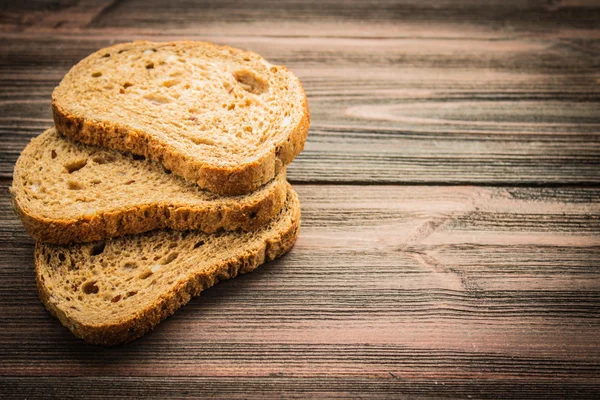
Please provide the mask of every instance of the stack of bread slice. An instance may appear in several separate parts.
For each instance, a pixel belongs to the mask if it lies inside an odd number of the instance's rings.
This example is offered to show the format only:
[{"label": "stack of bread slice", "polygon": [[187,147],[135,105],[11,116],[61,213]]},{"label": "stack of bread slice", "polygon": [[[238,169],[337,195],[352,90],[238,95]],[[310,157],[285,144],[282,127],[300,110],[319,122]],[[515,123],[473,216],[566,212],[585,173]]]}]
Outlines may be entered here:
[{"label": "stack of bread slice", "polygon": [[95,344],[114,345],[137,339],[207,287],[249,271],[287,252],[296,240],[300,225],[300,207],[297,195],[286,180],[286,167],[303,149],[309,126],[309,113],[305,94],[298,79],[284,67],[271,64],[255,53],[199,42],[137,42],[114,45],[92,54],[73,67],[53,92],[52,103],[55,126],[33,139],[16,162],[11,190],[13,205],[29,234],[36,240],[35,265],[39,296],[50,312],[78,337]]}]

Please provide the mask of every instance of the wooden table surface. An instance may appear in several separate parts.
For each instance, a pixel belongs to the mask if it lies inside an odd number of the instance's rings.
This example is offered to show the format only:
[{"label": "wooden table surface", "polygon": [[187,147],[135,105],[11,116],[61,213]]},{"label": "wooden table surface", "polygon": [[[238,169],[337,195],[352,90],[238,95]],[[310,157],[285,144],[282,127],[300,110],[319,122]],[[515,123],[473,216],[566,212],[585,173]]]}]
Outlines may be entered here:
[{"label": "wooden table surface", "polygon": [[[589,397],[600,396],[600,2],[591,0],[509,1],[334,1],[158,1],[130,0],[107,2],[75,1],[23,1],[0,5],[0,392],[5,398],[143,396],[166,398],[213,396],[225,398],[270,397],[469,397],[476,398]],[[253,272],[209,289],[140,340],[108,350],[79,341],[44,309],[37,296],[33,268],[33,244],[11,210],[8,193],[15,161],[27,142],[52,124],[49,96],[71,65],[103,46],[136,39],[163,41],[179,39],[206,40],[256,51],[274,63],[287,65],[304,83],[313,120],[305,150],[289,168],[289,177],[300,195],[303,215],[300,239],[288,255]]]}]

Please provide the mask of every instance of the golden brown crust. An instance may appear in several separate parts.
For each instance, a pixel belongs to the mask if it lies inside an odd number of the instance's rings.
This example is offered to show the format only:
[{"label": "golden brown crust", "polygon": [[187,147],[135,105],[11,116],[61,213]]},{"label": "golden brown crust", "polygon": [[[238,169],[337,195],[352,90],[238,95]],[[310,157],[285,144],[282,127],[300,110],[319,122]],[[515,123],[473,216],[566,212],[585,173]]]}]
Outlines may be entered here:
[{"label": "golden brown crust", "polygon": [[[296,205],[293,210],[292,222],[275,237],[270,238],[258,248],[251,251],[247,250],[237,257],[226,260],[212,268],[210,272],[194,274],[161,296],[159,301],[127,319],[118,323],[102,325],[88,325],[69,319],[51,300],[52,289],[46,286],[40,268],[44,262],[39,242],[36,246],[35,257],[37,286],[41,300],[49,311],[60,320],[62,324],[72,331],[74,335],[91,343],[106,346],[110,346],[127,343],[145,334],[160,322],[169,316],[199,293],[219,282],[253,270],[262,264],[281,256],[291,249],[299,233],[300,225],[300,209],[296,199]],[[295,193],[289,192],[295,198]]]},{"label": "golden brown crust", "polygon": [[277,181],[270,191],[255,204],[232,203],[227,207],[216,206],[211,208],[162,203],[135,207],[111,212],[101,212],[89,217],[77,219],[64,219],[44,217],[29,210],[20,203],[14,189],[10,189],[12,205],[28,233],[36,240],[56,244],[82,243],[154,230],[168,228],[178,230],[200,230],[207,233],[212,233],[220,229],[227,231],[241,230],[248,231],[258,229],[272,219],[282,209],[286,196],[285,170],[283,175],[276,177]]},{"label": "golden brown crust", "polygon": [[[303,111],[301,119],[291,131],[288,137],[275,145],[273,149],[255,160],[232,167],[211,165],[176,151],[167,144],[141,130],[136,130],[104,122],[88,120],[80,116],[71,114],[57,97],[55,88],[52,97],[52,106],[54,121],[58,131],[77,141],[88,144],[95,145],[144,156],[162,164],[174,173],[196,183],[202,188],[221,195],[239,195],[251,192],[273,179],[280,170],[291,162],[303,150],[310,123],[310,115],[306,96],[299,81],[298,82],[303,94],[302,107]],[[214,46],[223,49],[227,49],[236,53],[242,51],[226,46]],[[119,44],[103,50],[115,49],[131,44]],[[287,71],[285,67],[280,68]]]}]

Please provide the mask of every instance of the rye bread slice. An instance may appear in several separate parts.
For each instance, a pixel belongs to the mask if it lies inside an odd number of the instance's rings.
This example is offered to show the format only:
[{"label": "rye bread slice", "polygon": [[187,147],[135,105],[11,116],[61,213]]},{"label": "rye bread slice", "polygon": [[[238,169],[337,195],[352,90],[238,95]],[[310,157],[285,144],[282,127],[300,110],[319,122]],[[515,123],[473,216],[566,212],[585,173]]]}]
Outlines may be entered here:
[{"label": "rye bread slice", "polygon": [[254,230],[265,224],[279,212],[285,201],[287,189],[284,170],[270,182],[248,195],[223,197],[202,189],[195,184],[169,173],[159,164],[114,151],[74,142],[60,135],[52,128],[32,140],[24,150],[16,163],[11,191],[14,207],[28,232],[37,240],[60,244],[76,242],[87,242],[157,229],[168,228],[179,230],[199,230],[210,233],[220,230]]},{"label": "rye bread slice", "polygon": [[237,195],[251,192],[270,181],[303,150],[310,121],[306,96],[298,79],[285,67],[271,64],[255,53],[203,42],[182,41],[163,43],[137,41],[115,45],[97,51],[80,62],[69,71],[52,95],[54,121],[59,131],[78,141],[144,156],[163,164],[166,168],[210,191],[224,195]]},{"label": "rye bread slice", "polygon": [[36,275],[40,297],[47,309],[78,337],[92,343],[109,346],[128,342],[140,337],[199,293],[219,282],[253,270],[262,264],[286,253],[296,241],[300,225],[300,207],[296,193],[289,187],[287,201],[280,213],[266,226],[254,232],[231,232],[211,235],[194,231],[154,231],[91,244],[78,244],[65,247],[38,242],[35,251]]}]

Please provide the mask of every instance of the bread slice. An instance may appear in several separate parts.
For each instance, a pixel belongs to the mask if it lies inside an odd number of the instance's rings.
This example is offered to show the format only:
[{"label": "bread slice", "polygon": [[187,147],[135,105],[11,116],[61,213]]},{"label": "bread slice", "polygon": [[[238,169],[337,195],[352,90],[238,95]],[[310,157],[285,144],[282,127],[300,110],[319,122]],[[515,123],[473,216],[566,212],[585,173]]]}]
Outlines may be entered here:
[{"label": "bread slice", "polygon": [[304,147],[310,120],[306,97],[299,80],[283,66],[272,65],[255,53],[201,42],[183,41],[164,43],[138,41],[111,46],[93,53],[73,67],[53,92],[52,101],[54,120],[59,131],[78,141],[144,156],[163,164],[166,168],[210,191],[223,195],[237,195],[251,192],[273,179]]},{"label": "bread slice", "polygon": [[36,273],[40,297],[47,309],[78,337],[92,343],[109,346],[131,341],[143,335],[203,290],[219,282],[253,270],[263,263],[280,256],[291,248],[299,232],[300,220],[300,207],[296,193],[289,186],[286,204],[279,214],[266,226],[256,231],[244,233],[234,232],[209,235],[195,231],[156,231],[90,244],[80,244],[64,247],[37,242],[35,253]]},{"label": "bread slice", "polygon": [[195,229],[210,233],[220,230],[253,230],[263,225],[277,214],[285,202],[287,189],[284,169],[275,179],[248,195],[223,197],[201,189],[193,183],[168,173],[158,164],[113,151],[73,142],[59,135],[55,129],[51,128],[35,139],[26,147],[16,163],[11,191],[14,206],[28,232],[37,240],[60,244],[91,241],[163,228],[182,230]]}]

